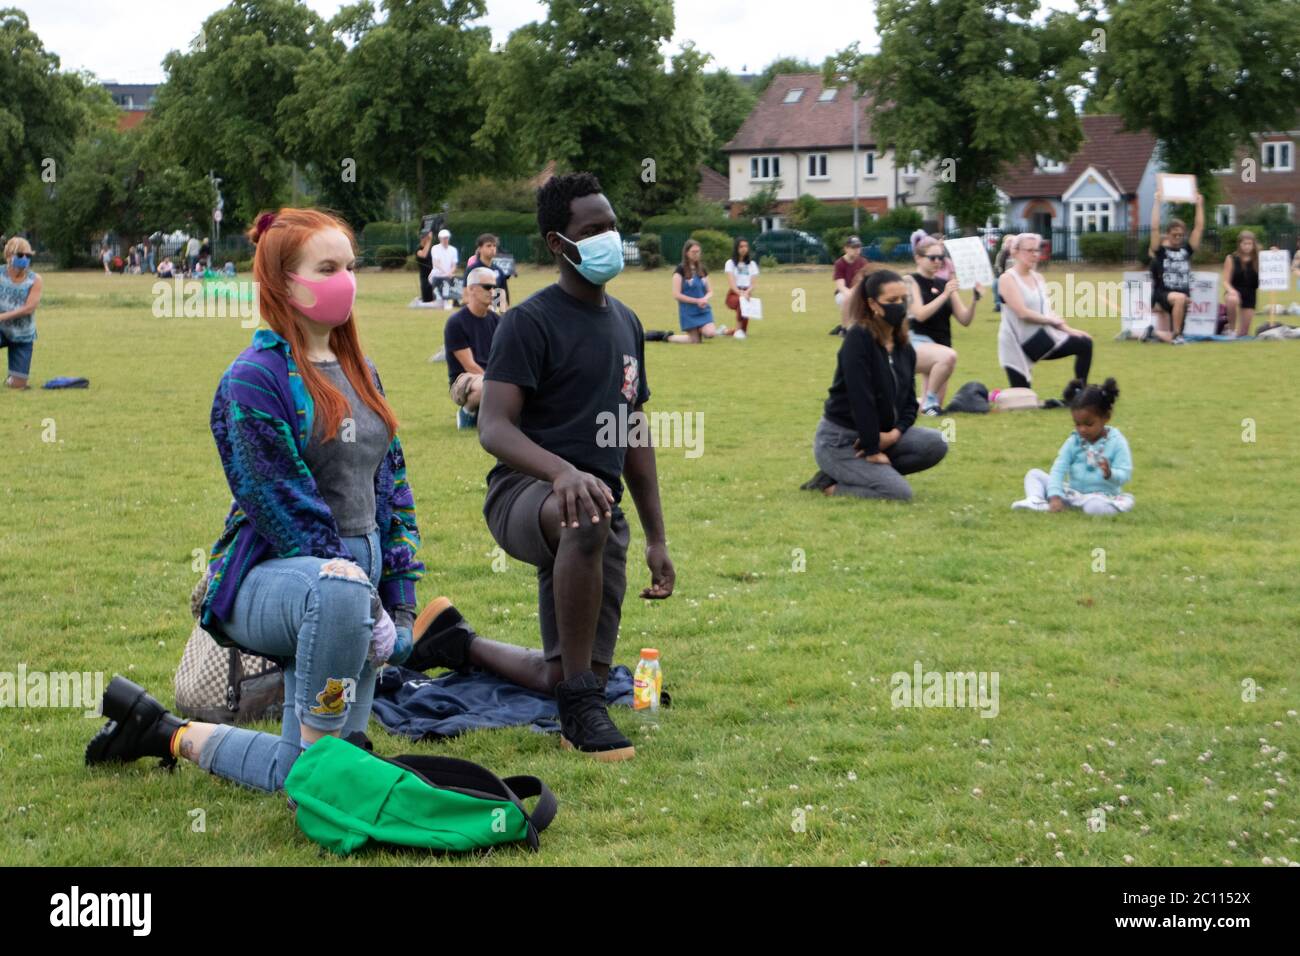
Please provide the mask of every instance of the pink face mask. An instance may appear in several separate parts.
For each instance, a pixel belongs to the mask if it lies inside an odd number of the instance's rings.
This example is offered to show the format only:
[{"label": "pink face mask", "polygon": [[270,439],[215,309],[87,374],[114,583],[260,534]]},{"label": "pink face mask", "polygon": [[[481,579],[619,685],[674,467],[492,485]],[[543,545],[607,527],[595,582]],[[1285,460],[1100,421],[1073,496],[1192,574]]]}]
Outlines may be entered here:
[{"label": "pink face mask", "polygon": [[354,274],[349,270],[342,270],[326,278],[317,280],[308,279],[293,273],[288,273],[289,277],[312,293],[315,299],[313,305],[304,305],[291,297],[291,304],[306,317],[318,323],[332,327],[341,325],[348,320],[354,305],[356,294],[356,282]]}]

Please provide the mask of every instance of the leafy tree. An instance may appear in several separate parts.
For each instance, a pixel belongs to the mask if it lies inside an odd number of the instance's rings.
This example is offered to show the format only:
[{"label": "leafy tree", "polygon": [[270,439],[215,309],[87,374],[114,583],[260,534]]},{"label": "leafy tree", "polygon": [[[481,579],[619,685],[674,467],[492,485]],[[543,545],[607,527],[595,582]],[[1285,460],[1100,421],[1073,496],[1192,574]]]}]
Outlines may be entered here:
[{"label": "leafy tree", "polygon": [[754,106],[757,96],[752,87],[742,82],[725,69],[704,75],[704,105],[711,133],[711,141],[705,163],[716,171],[727,175],[728,169],[728,158],[720,149],[734,137]]},{"label": "leafy tree", "polygon": [[1108,0],[1107,51],[1099,56],[1098,91],[1111,101],[1130,129],[1148,129],[1159,139],[1162,160],[1169,170],[1195,174],[1208,205],[1217,195],[1217,180],[1211,171],[1232,164],[1236,147],[1250,145],[1254,133],[1295,128],[1300,100],[1300,23],[1295,4],[1258,0],[1235,0],[1230,4],[1206,0]]},{"label": "leafy tree", "polygon": [[322,18],[296,0],[237,0],[205,20],[199,39],[188,52],[171,51],[163,61],[168,78],[159,89],[153,115],[153,137],[159,149],[192,173],[204,174],[213,169],[223,181],[222,193],[234,201],[226,210],[232,222],[250,221],[260,210],[276,206],[284,199],[289,170],[284,157],[290,152],[279,110],[281,101],[295,90],[295,76],[315,46],[332,42]]},{"label": "leafy tree", "polygon": [[751,193],[743,203],[741,211],[741,217],[752,221],[774,212],[777,206],[779,193],[783,183],[781,179],[776,179]]},{"label": "leafy tree", "polygon": [[[45,49],[38,35],[31,30],[27,15],[16,8],[0,8],[0,88],[5,92],[0,104],[0,232],[12,222],[21,188],[34,175],[59,176],[61,163],[71,148],[79,128],[113,114],[111,101],[102,88],[89,88],[85,77],[59,71],[59,57]],[[52,158],[53,166],[45,162]]]},{"label": "leafy tree", "polygon": [[981,223],[997,209],[995,179],[1007,164],[1031,155],[1066,156],[1076,150],[1083,137],[1072,100],[1087,64],[1085,49],[1087,23],[1057,11],[1038,24],[1030,21],[1040,4],[1031,0],[880,0],[876,7],[881,36],[879,55],[863,57],[853,45],[826,62],[823,75],[849,74],[873,97],[873,128],[878,141],[892,144],[901,156],[916,151],[923,161],[953,160],[951,180],[936,183],[937,203],[969,229]]},{"label": "leafy tree", "polygon": [[[474,137],[475,146],[491,150],[517,173],[530,173],[551,159],[562,169],[586,169],[597,174],[620,215],[632,223],[652,208],[666,208],[695,190],[710,134],[703,99],[702,67],[707,57],[689,45],[673,58],[674,74],[666,74],[660,47],[673,35],[672,0],[551,0],[546,18],[513,31],[501,53],[479,56],[473,71],[473,82],[487,104],[486,121]],[[647,160],[653,160],[654,180],[649,180]]]},{"label": "leafy tree", "polygon": [[148,139],[139,129],[122,132],[111,126],[94,128],[81,138],[70,154],[57,184],[31,200],[31,227],[66,266],[74,263],[96,237],[108,231],[134,240],[158,230],[205,222],[215,198],[209,180],[167,163],[153,152]]},{"label": "leafy tree", "polygon": [[[431,197],[445,196],[458,179],[491,169],[496,161],[489,150],[470,148],[471,138],[483,121],[483,97],[470,80],[470,63],[490,50],[490,31],[472,24],[487,12],[483,0],[382,0],[383,19],[376,23],[373,5],[366,1],[343,9],[326,27],[334,37],[311,52],[298,74],[293,92],[282,101],[279,114],[292,155],[315,168],[325,194],[349,204],[348,192],[371,193],[364,207],[387,192],[382,182],[413,184],[419,211],[428,211]],[[356,40],[349,49],[343,45],[344,34]]]}]

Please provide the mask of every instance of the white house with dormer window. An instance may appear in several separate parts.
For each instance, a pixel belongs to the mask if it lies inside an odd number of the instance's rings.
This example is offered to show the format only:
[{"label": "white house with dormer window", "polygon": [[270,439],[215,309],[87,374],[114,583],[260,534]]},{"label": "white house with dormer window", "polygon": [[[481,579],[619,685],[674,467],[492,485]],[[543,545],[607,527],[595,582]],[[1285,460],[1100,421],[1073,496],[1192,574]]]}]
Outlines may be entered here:
[{"label": "white house with dormer window", "polygon": [[876,141],[871,127],[868,97],[857,100],[859,148],[855,165],[852,132],[854,102],[849,88],[825,87],[820,74],[788,74],[776,76],[731,142],[723,148],[728,157],[729,204],[733,217],[751,195],[780,181],[774,213],[761,219],[761,229],[782,228],[787,210],[800,195],[809,194],[829,204],[852,204],[856,178],[858,204],[869,218],[900,205],[916,206],[924,219],[938,219],[938,211],[933,202],[934,170],[911,159],[895,165],[893,149]]}]

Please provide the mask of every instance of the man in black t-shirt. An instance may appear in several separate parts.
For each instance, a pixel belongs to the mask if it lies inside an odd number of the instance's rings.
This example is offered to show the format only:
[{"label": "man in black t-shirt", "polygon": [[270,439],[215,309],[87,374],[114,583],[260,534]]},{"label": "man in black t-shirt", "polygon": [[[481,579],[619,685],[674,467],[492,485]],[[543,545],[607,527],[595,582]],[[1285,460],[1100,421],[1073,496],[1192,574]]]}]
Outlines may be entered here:
[{"label": "man in black t-shirt", "polygon": [[497,236],[490,234],[484,234],[477,237],[476,252],[465,272],[465,284],[468,284],[469,272],[474,268],[483,267],[492,269],[496,274],[496,282],[498,291],[494,294],[493,307],[498,313],[504,313],[509,307],[508,282],[511,274],[496,259],[499,241]]},{"label": "man in black t-shirt", "polygon": [[448,369],[451,398],[458,407],[457,428],[475,428],[481,398],[483,377],[499,317],[490,307],[496,287],[496,273],[487,267],[476,267],[467,273],[465,288],[466,305],[449,318],[444,328],[444,347]]},{"label": "man in black t-shirt", "polygon": [[1193,230],[1188,242],[1185,222],[1178,219],[1171,220],[1162,241],[1160,227],[1160,213],[1163,197],[1158,189],[1154,202],[1151,223],[1149,253],[1151,260],[1150,269],[1153,281],[1152,300],[1156,323],[1147,330],[1145,337],[1181,345],[1185,341],[1182,333],[1190,295],[1191,269],[1194,252],[1200,245],[1204,224],[1203,196],[1198,192]]},{"label": "man in black t-shirt", "polygon": [[619,504],[625,478],[647,538],[645,554],[653,583],[639,593],[644,598],[666,598],[672,594],[676,575],[666,547],[653,449],[637,422],[650,393],[644,370],[644,332],[634,312],[605,292],[605,284],[623,269],[622,248],[614,212],[595,177],[586,172],[553,177],[538,192],[538,221],[543,238],[559,263],[560,279],[504,314],[492,343],[479,415],[479,442],[499,461],[489,474],[484,514],[491,532],[505,553],[537,567],[542,652],[474,637],[436,638],[426,651],[417,643],[410,667],[475,665],[530,688],[556,693],[564,745],[600,760],[621,760],[635,755],[633,746],[608,717],[604,686],[615,648],[625,588],[629,528]]}]

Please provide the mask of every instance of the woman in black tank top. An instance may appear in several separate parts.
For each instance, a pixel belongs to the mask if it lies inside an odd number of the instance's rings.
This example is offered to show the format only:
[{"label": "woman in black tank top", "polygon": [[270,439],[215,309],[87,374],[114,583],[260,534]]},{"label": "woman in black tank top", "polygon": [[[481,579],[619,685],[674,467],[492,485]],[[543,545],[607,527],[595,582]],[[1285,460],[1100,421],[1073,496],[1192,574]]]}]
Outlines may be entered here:
[{"label": "woman in black tank top", "polygon": [[973,303],[968,307],[959,295],[957,279],[941,279],[936,275],[946,256],[943,243],[930,237],[918,243],[915,255],[918,270],[908,277],[912,340],[917,356],[917,372],[925,376],[925,386],[921,406],[922,415],[937,416],[943,404],[948,382],[955,369],[958,355],[952,347],[951,320],[954,316],[962,324],[968,326],[973,320],[976,302],[980,295],[980,286],[975,286]]},{"label": "woman in black tank top", "polygon": [[1239,234],[1235,252],[1225,258],[1223,267],[1224,299],[1227,310],[1227,333],[1239,336],[1248,335],[1257,305],[1259,246],[1254,234],[1248,230],[1244,230]]}]

